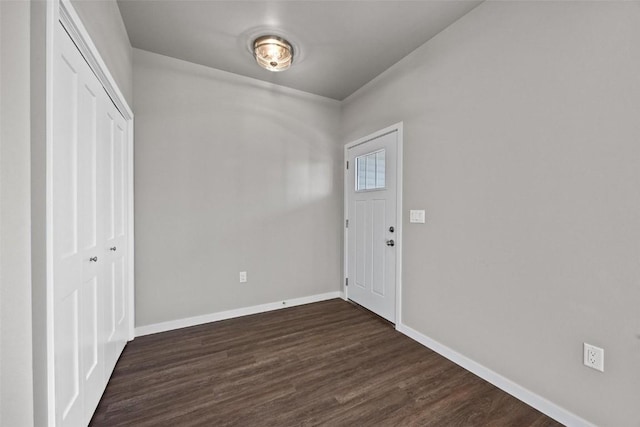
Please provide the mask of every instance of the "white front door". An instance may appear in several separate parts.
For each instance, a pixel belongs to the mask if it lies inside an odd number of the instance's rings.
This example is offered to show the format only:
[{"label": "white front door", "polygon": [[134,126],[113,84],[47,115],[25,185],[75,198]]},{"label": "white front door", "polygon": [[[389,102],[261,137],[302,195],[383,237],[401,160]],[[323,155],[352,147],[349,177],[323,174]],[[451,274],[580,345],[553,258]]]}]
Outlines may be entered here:
[{"label": "white front door", "polygon": [[397,176],[398,130],[394,130],[373,138],[347,147],[348,166],[346,184],[347,212],[347,297],[391,322],[396,323],[396,256],[398,236],[397,211]]}]

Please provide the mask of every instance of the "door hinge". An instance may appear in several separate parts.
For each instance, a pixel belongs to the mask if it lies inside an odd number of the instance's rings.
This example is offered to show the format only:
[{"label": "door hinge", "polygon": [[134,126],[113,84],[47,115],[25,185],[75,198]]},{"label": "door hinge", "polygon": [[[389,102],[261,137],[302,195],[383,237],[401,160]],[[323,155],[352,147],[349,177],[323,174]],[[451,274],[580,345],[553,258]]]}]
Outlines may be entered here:
[{"label": "door hinge", "polygon": [[346,164],[346,168],[348,171],[349,167],[349,161],[347,161]]},{"label": "door hinge", "polygon": [[349,287],[348,286],[348,278],[345,278],[345,286]]},{"label": "door hinge", "polygon": [[349,221],[347,218],[345,221],[345,227],[348,228],[349,226]]}]

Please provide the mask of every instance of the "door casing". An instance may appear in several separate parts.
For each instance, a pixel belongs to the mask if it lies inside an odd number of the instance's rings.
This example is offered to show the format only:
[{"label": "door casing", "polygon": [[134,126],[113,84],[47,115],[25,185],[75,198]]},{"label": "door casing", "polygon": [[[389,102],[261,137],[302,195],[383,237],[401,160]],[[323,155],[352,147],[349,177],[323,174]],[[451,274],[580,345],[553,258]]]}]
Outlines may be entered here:
[{"label": "door casing", "polygon": [[397,152],[396,169],[397,179],[396,234],[395,240],[396,244],[396,278],[395,276],[396,290],[395,323],[397,329],[402,320],[402,263],[403,229],[402,203],[403,187],[403,122],[399,122],[361,138],[346,144],[344,147],[343,169],[344,173],[343,179],[344,183],[344,197],[343,204],[344,208],[343,225],[343,280],[342,284],[343,294],[343,299],[348,300],[348,288],[347,284],[348,270],[348,234],[349,230],[347,226],[348,213],[348,175],[349,171],[346,166],[349,157],[348,150],[351,148],[382,136],[391,132],[397,131]]}]

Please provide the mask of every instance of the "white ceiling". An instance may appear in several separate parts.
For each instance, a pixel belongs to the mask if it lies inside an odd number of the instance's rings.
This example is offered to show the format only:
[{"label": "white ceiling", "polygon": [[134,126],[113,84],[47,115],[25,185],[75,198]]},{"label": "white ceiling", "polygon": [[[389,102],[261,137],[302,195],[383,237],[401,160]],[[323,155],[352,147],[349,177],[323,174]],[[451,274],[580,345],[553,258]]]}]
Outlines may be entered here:
[{"label": "white ceiling", "polygon": [[[262,1],[119,0],[118,4],[133,47],[138,48],[335,99],[342,100],[478,5],[481,1],[446,0],[378,1]],[[291,69],[277,74],[261,69],[255,62],[248,49],[253,39],[268,32],[287,38],[294,45],[295,57]]]}]

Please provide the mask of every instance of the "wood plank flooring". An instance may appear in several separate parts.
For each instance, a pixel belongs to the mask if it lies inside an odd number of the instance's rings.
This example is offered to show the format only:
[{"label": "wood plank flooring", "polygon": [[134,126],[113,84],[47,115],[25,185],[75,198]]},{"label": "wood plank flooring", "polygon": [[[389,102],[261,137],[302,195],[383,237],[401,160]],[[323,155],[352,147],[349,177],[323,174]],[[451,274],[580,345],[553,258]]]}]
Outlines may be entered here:
[{"label": "wood plank flooring", "polygon": [[363,309],[338,299],[137,338],[125,348],[91,423],[93,427],[106,426],[401,426],[556,426],[560,424],[412,340],[395,331],[392,325]]}]

